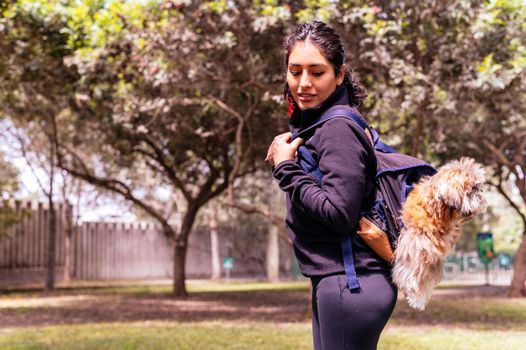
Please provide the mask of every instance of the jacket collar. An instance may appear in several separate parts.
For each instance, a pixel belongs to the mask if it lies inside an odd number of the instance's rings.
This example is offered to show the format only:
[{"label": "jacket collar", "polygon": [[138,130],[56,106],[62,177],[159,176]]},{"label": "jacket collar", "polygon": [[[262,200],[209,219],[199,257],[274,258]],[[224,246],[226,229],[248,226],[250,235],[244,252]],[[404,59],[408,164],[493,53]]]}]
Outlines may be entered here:
[{"label": "jacket collar", "polygon": [[349,105],[349,98],[346,86],[342,84],[336,88],[334,92],[321,104],[318,107],[301,110],[298,107],[291,117],[289,125],[290,129],[293,134],[298,134],[305,131],[316,123],[316,122],[323,113],[330,108],[336,105]]}]

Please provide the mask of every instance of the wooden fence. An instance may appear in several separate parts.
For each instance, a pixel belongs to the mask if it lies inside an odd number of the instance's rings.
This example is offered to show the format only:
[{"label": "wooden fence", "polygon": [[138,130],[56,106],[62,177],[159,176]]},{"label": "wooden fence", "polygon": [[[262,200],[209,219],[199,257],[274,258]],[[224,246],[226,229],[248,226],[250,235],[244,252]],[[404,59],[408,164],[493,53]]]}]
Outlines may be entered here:
[{"label": "wooden fence", "polygon": [[[8,206],[4,205],[4,210],[10,210],[11,214],[19,223],[12,225],[3,224],[0,228],[0,282],[27,283],[37,280],[43,280],[48,257],[49,225],[50,211],[43,203],[21,202],[17,201]],[[57,204],[55,210],[57,217],[57,237],[55,251],[57,276],[61,275],[64,265],[65,258],[64,243],[66,235],[68,217],[71,213],[70,207],[62,204]]]},{"label": "wooden fence", "polygon": [[72,274],[74,278],[85,280],[124,279],[135,278],[159,278],[171,276],[172,265],[171,240],[161,233],[160,227],[151,224],[147,225],[116,223],[89,222],[81,225],[74,236],[73,245],[74,249],[73,253],[74,261]]},{"label": "wooden fence", "polygon": [[[137,224],[94,222],[88,222],[71,229],[71,259],[70,274],[73,279],[84,280],[99,280],[169,278],[173,272],[173,244],[171,239],[163,235],[159,225],[147,224]],[[0,286],[24,283],[40,283],[44,281],[47,255],[49,211],[43,204],[17,203],[14,209],[21,222],[8,228],[0,228]],[[242,227],[230,225],[219,225],[219,257],[230,256],[234,258],[234,268],[231,272],[231,277],[265,277],[266,242],[265,232],[247,232]],[[208,227],[197,227],[189,237],[189,245],[186,260],[186,275],[190,278],[210,278],[212,270],[210,233]],[[56,205],[58,230],[56,250],[56,278],[60,281],[63,275],[66,252],[65,242],[71,210],[63,205]],[[289,276],[293,262],[291,248],[285,243],[280,243],[280,272],[282,276]]]}]

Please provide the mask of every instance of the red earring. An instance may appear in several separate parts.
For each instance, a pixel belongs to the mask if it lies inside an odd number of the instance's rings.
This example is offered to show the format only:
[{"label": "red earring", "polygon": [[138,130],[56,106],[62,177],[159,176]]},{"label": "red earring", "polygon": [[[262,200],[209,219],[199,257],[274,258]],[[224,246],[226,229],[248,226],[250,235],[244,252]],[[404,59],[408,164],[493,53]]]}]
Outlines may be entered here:
[{"label": "red earring", "polygon": [[292,96],[289,94],[287,97],[287,103],[289,118],[291,118],[296,108],[296,104]]}]

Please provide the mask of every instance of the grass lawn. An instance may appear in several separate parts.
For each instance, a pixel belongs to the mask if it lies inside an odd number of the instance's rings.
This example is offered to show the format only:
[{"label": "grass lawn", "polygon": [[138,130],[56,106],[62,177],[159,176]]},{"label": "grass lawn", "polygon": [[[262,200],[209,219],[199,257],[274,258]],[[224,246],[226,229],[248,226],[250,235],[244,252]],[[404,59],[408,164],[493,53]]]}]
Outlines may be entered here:
[{"label": "grass lawn", "polygon": [[493,350],[497,349],[502,350],[519,350],[526,349],[526,331],[498,331],[476,330],[468,329],[460,327],[423,327],[419,328],[409,327],[397,327],[388,327],[381,339],[378,348],[381,350]]},{"label": "grass lawn", "polygon": [[[174,300],[169,296],[170,286],[119,286],[60,290],[50,295],[35,293],[11,293],[0,297],[0,349],[95,349],[99,350],[136,349],[208,349],[248,349],[252,350],[311,349],[310,321],[306,317],[305,306],[308,302],[308,286],[307,282],[261,283],[220,283],[201,281],[187,284],[191,295],[187,300]],[[519,350],[526,349],[526,299],[509,299],[498,293],[480,287],[458,288],[441,287],[424,312],[413,311],[401,298],[380,341],[379,350]]]},{"label": "grass lawn", "polygon": [[123,349],[127,350],[136,349],[172,349],[182,350],[205,349],[213,350],[228,349],[251,349],[256,350],[269,349],[310,349],[309,325],[305,323],[299,324],[273,325],[269,324],[248,325],[222,324],[216,322],[194,323],[154,322],[128,324],[94,324],[69,326],[57,326],[45,327],[35,330],[19,330],[5,334],[0,339],[0,349],[51,349],[56,350],[85,349],[112,350]]},{"label": "grass lawn", "polygon": [[[214,350],[227,349],[274,350],[312,349],[309,323],[285,324],[252,324],[246,325],[234,324],[208,323],[143,322],[141,323],[121,324],[117,323],[105,324],[68,325],[42,327],[35,329],[24,329],[4,332],[0,339],[0,348],[6,350],[46,349],[61,350],[80,349],[114,350],[123,349],[128,350],[151,349],[182,350],[205,349]],[[439,327],[426,327],[422,328],[391,326],[384,332],[378,349],[393,350],[480,350],[488,349],[511,350],[524,349],[526,344],[526,332],[481,331],[458,328],[446,329]]]}]

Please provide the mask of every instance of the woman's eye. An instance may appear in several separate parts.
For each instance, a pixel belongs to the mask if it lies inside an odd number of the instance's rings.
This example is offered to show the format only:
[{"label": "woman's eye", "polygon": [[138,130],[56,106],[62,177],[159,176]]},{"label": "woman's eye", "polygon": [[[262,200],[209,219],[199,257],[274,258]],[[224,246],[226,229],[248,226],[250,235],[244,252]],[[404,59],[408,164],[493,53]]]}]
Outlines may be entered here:
[{"label": "woman's eye", "polygon": [[[289,70],[290,74],[293,76],[298,76],[302,74],[302,72],[301,71],[297,71]],[[315,77],[319,77],[323,75],[325,73],[323,72],[310,72],[311,75]]]}]

